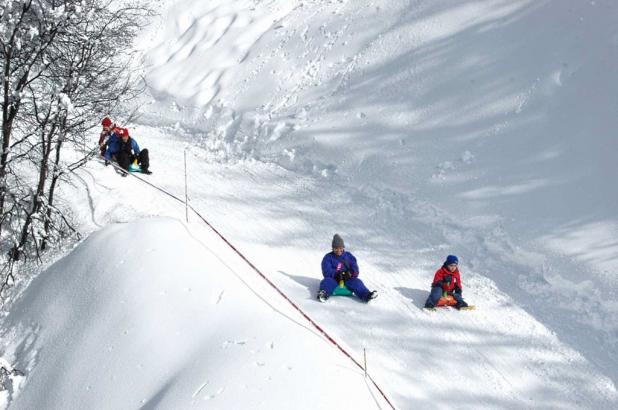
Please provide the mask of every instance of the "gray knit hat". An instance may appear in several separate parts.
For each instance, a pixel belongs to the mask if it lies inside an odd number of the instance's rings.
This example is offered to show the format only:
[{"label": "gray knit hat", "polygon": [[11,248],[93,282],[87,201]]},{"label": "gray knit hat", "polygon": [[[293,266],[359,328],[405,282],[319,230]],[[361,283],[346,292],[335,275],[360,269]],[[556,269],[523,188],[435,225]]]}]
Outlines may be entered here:
[{"label": "gray knit hat", "polygon": [[345,247],[344,242],[342,238],[339,234],[335,234],[332,241],[332,248],[341,247]]}]

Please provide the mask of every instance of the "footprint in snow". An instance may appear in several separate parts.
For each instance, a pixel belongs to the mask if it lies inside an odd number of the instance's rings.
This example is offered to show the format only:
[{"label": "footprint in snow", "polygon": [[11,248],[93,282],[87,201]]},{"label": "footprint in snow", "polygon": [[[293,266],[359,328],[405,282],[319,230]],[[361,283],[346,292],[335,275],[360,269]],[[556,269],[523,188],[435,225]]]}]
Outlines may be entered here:
[{"label": "footprint in snow", "polygon": [[222,347],[225,348],[226,348],[230,345],[241,345],[241,346],[246,344],[248,342],[244,341],[232,341],[228,340],[224,342],[223,343]]},{"label": "footprint in snow", "polygon": [[204,398],[204,400],[208,400],[216,398],[216,396],[222,393],[225,389],[223,386],[222,388],[220,388],[213,394],[209,395]]}]

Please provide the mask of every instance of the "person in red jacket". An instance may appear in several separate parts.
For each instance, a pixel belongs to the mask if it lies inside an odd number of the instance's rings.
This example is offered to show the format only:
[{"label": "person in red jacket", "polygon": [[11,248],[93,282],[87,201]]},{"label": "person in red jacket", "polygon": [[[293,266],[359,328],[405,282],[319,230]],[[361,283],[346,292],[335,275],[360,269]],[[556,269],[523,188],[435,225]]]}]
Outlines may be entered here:
[{"label": "person in red jacket", "polygon": [[99,142],[98,140],[100,154],[102,158],[105,154],[107,147],[107,143],[109,138],[112,133],[118,134],[119,129],[113,122],[109,117],[105,117],[101,123],[103,129],[99,137]]},{"label": "person in red jacket", "polygon": [[446,292],[454,297],[457,302],[455,306],[458,309],[469,306],[463,299],[462,294],[462,285],[460,275],[458,268],[458,258],[454,255],[448,255],[442,267],[436,271],[432,285],[431,292],[425,304],[425,308],[434,308],[437,304],[444,291]]}]

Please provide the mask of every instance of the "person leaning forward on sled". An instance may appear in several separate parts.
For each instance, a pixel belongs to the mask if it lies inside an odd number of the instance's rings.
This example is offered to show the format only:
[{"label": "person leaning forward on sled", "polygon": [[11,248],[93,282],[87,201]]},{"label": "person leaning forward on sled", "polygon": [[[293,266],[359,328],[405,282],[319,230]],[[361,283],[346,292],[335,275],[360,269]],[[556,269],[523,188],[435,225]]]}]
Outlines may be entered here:
[{"label": "person leaning forward on sled", "polygon": [[448,255],[442,267],[436,271],[432,285],[431,292],[425,304],[425,308],[433,308],[438,305],[438,302],[445,291],[448,295],[452,295],[456,302],[455,308],[460,309],[469,306],[463,299],[462,294],[462,285],[460,275],[458,268],[458,258],[454,255]]},{"label": "person leaning forward on sled", "polygon": [[332,241],[332,252],[327,253],[323,258],[321,266],[324,279],[320,282],[320,289],[318,293],[318,299],[322,302],[324,302],[331,296],[341,280],[343,280],[346,287],[362,300],[366,302],[377,297],[377,291],[369,291],[364,284],[359,278],[359,268],[355,257],[349,252],[345,251],[344,242],[340,235],[335,234]]},{"label": "person leaning forward on sled", "polygon": [[105,155],[106,165],[110,161],[115,159],[120,167],[126,171],[128,171],[130,163],[136,160],[141,168],[141,172],[145,174],[152,174],[149,170],[149,157],[147,149],[140,150],[139,146],[135,140],[130,137],[128,129],[122,127],[119,132],[111,135],[108,141],[108,146]]}]

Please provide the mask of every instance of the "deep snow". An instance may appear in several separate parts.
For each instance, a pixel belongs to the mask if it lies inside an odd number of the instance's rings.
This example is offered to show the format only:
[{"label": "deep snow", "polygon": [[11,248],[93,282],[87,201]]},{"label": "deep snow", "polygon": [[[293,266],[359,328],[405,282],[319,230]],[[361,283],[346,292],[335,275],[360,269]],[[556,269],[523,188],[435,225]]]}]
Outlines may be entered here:
[{"label": "deep snow", "polygon": [[[151,149],[153,174],[148,180],[183,196],[183,149],[188,148],[190,202],[311,315],[358,357],[368,349],[371,372],[398,408],[599,408],[617,404],[618,359],[618,236],[615,140],[618,86],[618,4],[611,1],[578,2],[540,1],[298,1],[168,1],[162,4],[162,18],[143,37],[145,77],[154,97],[141,105],[139,122],[129,125],[141,146]],[[256,388],[255,396],[227,387],[214,397],[214,386],[192,398],[195,407],[254,408],[256,396],[273,408],[272,394],[283,396],[279,409],[293,396],[299,408],[329,407],[334,393],[314,393],[334,379],[313,380],[312,365],[337,360],[328,344],[285,320],[278,324],[262,300],[231,279],[216,275],[213,284],[228,280],[225,293],[272,326],[273,335],[249,326],[246,338],[292,338],[302,369],[278,390],[250,377],[253,373],[230,359],[214,370],[213,385],[226,385],[236,378]],[[167,216],[184,220],[184,208],[134,179],[122,179],[96,161],[77,174],[77,186],[64,193],[78,203],[75,217],[85,231],[106,227],[111,241],[142,255],[149,247],[114,224],[151,216]],[[45,391],[36,374],[51,374],[67,350],[51,348],[57,313],[42,308],[32,315],[13,309],[3,324],[2,358],[27,371],[15,407],[35,402]],[[343,235],[349,249],[359,258],[362,278],[381,295],[370,307],[347,298],[330,300],[327,306],[315,302],[320,260],[336,231]],[[164,359],[176,364],[195,360],[196,373],[172,379],[167,373],[136,383],[136,399],[164,408],[184,406],[208,368],[195,355],[169,348]],[[449,252],[461,256],[465,297],[479,309],[465,314],[450,311],[428,314],[421,310],[433,272]],[[187,228],[281,311],[292,317],[294,312],[192,216]],[[166,326],[189,320],[186,309],[209,309],[206,289],[192,305],[176,294]],[[117,355],[148,363],[170,340],[165,337],[145,355],[135,355],[130,343],[164,332],[143,328]],[[26,306],[36,298],[36,283],[80,259],[72,254],[41,275],[15,306]],[[144,235],[181,236],[174,223],[136,222]],[[52,392],[61,398],[74,393],[78,372],[57,381]],[[23,320],[41,336],[22,350],[16,324]],[[367,387],[354,372],[352,390],[363,398],[360,408],[375,408]],[[155,258],[151,274],[171,289],[178,286]],[[100,267],[92,274],[108,287],[120,270]],[[111,383],[100,392],[123,404],[121,391]],[[188,265],[201,266],[204,251],[186,252]],[[118,292],[135,295],[143,281],[127,283]],[[231,332],[242,322],[243,310],[229,316]],[[204,338],[198,328],[192,328],[188,346]],[[155,299],[145,299],[144,312],[158,312]],[[273,349],[273,361],[283,364],[290,356]],[[74,324],[92,331],[92,341],[103,328]],[[190,277],[210,290],[211,279]],[[89,239],[77,249],[82,252],[96,239]],[[122,273],[141,272],[135,264]],[[137,307],[117,312],[133,315]],[[229,329],[217,316],[222,333]],[[91,301],[91,293],[75,296]],[[249,400],[237,407],[233,400]]]},{"label": "deep snow", "polygon": [[[28,385],[37,389],[25,389],[11,408],[22,409],[65,408],[77,409],[160,408],[293,408],[297,396],[313,395],[312,408],[363,406],[375,402],[365,384],[363,372],[318,337],[271,306],[263,302],[225,266],[225,251],[215,255],[176,219],[150,218],[126,224],[115,224],[93,234],[70,254],[36,278],[5,321],[5,326],[19,337],[19,363],[28,368]],[[302,352],[319,352],[309,360]],[[356,390],[352,397],[336,392]],[[265,290],[257,287],[266,298],[274,298]]]}]

